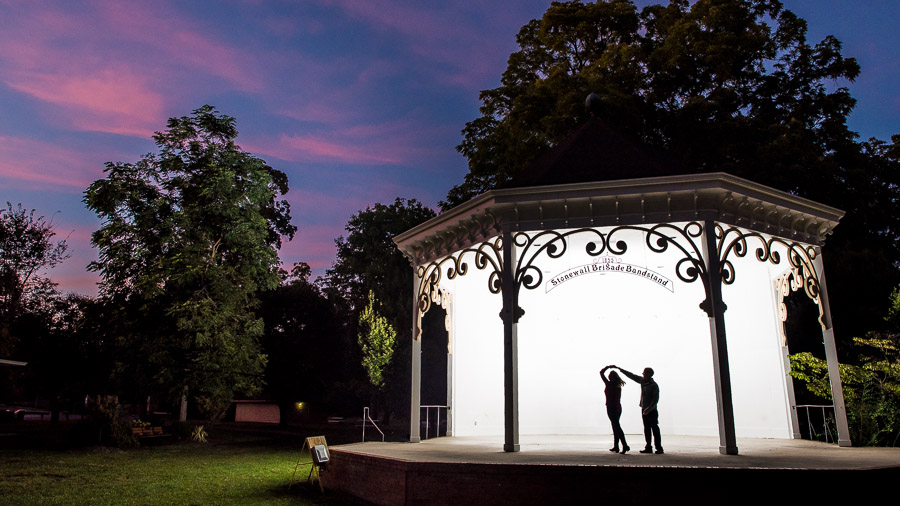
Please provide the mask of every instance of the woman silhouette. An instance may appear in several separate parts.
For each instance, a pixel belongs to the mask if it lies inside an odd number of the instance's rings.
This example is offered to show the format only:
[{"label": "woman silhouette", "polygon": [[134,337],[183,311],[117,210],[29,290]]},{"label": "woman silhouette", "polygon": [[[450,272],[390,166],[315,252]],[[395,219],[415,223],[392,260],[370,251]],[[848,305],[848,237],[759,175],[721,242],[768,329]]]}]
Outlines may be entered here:
[{"label": "woman silhouette", "polygon": [[619,440],[622,444],[621,453],[624,454],[630,449],[626,442],[624,434],[619,421],[622,412],[621,401],[621,390],[625,383],[621,378],[616,371],[611,371],[608,379],[604,373],[609,369],[616,367],[612,365],[608,365],[601,370],[600,374],[605,384],[605,392],[607,411],[613,430],[614,440],[614,446],[609,450],[613,452],[619,452]]}]

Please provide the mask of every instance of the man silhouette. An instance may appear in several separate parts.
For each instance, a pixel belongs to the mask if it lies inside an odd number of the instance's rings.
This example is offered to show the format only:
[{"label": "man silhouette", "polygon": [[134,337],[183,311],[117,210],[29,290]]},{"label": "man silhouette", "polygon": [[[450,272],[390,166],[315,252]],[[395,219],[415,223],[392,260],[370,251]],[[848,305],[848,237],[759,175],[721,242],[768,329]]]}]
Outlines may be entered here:
[{"label": "man silhouette", "polygon": [[641,385],[641,399],[639,404],[642,409],[642,417],[646,446],[640,453],[653,453],[653,448],[651,444],[651,434],[655,442],[656,454],[663,454],[664,452],[661,442],[657,406],[659,399],[659,388],[657,383],[653,379],[654,372],[652,368],[648,367],[643,370],[643,376],[639,376],[624,369],[617,367],[627,377]]}]

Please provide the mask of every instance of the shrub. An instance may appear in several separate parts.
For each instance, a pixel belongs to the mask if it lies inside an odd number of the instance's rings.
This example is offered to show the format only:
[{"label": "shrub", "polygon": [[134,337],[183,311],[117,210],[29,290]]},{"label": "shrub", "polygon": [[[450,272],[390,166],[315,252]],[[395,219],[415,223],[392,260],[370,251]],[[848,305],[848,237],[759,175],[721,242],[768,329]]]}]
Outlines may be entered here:
[{"label": "shrub", "polygon": [[99,433],[99,440],[102,444],[124,448],[133,448],[139,445],[138,439],[131,432],[132,422],[126,418],[122,407],[115,396],[97,396],[88,403],[87,410]]},{"label": "shrub", "polygon": [[[900,287],[891,294],[891,306],[885,319],[888,323],[886,331],[868,333],[866,338],[853,338],[854,346],[859,349],[858,364],[839,364],[840,372],[852,441],[858,446],[897,446],[900,435]],[[806,352],[790,356],[791,376],[804,382],[810,392],[825,399],[832,399],[826,362]]]},{"label": "shrub", "polygon": [[208,434],[203,425],[200,425],[193,428],[191,435],[191,439],[196,442],[205,443],[207,442],[207,438]]}]

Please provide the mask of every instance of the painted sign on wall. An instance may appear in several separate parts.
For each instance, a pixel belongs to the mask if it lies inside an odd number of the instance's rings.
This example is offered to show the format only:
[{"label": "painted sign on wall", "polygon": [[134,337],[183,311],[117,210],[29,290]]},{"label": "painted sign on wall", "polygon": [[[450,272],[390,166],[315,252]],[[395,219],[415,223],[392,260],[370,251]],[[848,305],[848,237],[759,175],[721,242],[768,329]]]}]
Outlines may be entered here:
[{"label": "painted sign on wall", "polygon": [[674,293],[674,285],[672,280],[646,267],[622,262],[620,258],[614,257],[600,257],[593,263],[576,266],[550,277],[545,284],[545,294],[573,279],[593,274],[625,274],[639,277],[647,280]]}]

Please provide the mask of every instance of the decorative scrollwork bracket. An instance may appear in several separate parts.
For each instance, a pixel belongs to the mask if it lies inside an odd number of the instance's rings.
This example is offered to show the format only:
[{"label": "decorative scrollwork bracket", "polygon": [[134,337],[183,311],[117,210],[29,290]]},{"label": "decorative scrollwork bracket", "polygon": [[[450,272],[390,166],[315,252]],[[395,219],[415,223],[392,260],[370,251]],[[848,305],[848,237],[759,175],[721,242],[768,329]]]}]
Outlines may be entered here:
[{"label": "decorative scrollwork bracket", "polygon": [[682,254],[675,266],[676,277],[687,283],[692,283],[698,280],[702,282],[708,295],[709,277],[697,239],[701,237],[704,228],[697,222],[689,222],[681,227],[666,223],[650,226],[628,225],[618,226],[605,233],[595,228],[581,228],[562,232],[551,230],[541,231],[533,235],[523,232],[514,235],[514,243],[519,252],[515,273],[515,300],[518,301],[518,293],[521,288],[532,290],[540,286],[543,281],[543,274],[536,261],[544,255],[553,259],[563,257],[569,246],[569,238],[580,235],[592,236],[585,245],[585,251],[589,256],[596,257],[603,254],[624,255],[628,249],[628,243],[623,239],[617,239],[624,230],[643,232],[645,245],[654,253],[663,253],[673,248]]},{"label": "decorative scrollwork bracket", "polygon": [[[701,281],[707,298],[698,306],[712,317],[711,282],[702,250],[698,242],[703,233],[703,225],[698,222],[689,222],[682,225],[664,223],[651,226],[631,225],[616,226],[607,232],[594,228],[582,228],[566,231],[544,230],[536,233],[516,232],[512,237],[516,253],[513,293],[514,306],[513,321],[517,322],[525,311],[517,305],[520,289],[532,290],[542,285],[543,273],[538,264],[541,258],[559,259],[568,251],[570,238],[581,235],[591,235],[585,246],[585,253],[594,258],[603,254],[624,255],[629,247],[625,239],[618,238],[625,231],[637,231],[643,233],[645,246],[654,253],[663,253],[672,248],[681,253],[675,265],[675,275],[686,284]],[[750,250],[749,242],[756,242],[755,256],[758,261],[780,265],[782,258],[781,247],[786,250],[791,271],[789,283],[792,290],[803,289],[807,296],[819,305],[821,323],[823,310],[819,295],[819,284],[814,265],[816,255],[814,247],[732,227],[725,228],[720,224],[715,224],[714,233],[719,268],[718,277],[723,285],[733,285],[737,275],[732,259],[746,257]],[[416,274],[420,281],[417,297],[417,340],[421,338],[421,317],[431,308],[443,277],[450,279],[467,275],[470,260],[478,270],[489,270],[488,288],[491,293],[498,294],[502,292],[503,254],[502,240],[499,236],[417,268]],[[721,305],[723,312],[726,308],[723,301]]]},{"label": "decorative scrollwork bracket", "polygon": [[442,292],[439,285],[445,275],[450,281],[458,276],[465,276],[469,271],[469,257],[472,257],[475,267],[479,270],[489,269],[488,289],[492,293],[496,294],[501,292],[501,277],[503,265],[501,239],[498,237],[488,240],[445,257],[420,266],[416,270],[416,275],[420,281],[418,290],[416,307],[417,311],[416,321],[415,340],[421,340],[421,321],[424,314],[430,309],[433,302],[441,300],[438,294]]},{"label": "decorative scrollwork bracket", "polygon": [[789,272],[779,279],[778,287],[781,298],[779,309],[779,315],[783,322],[786,318],[786,308],[782,300],[789,291],[802,291],[818,306],[819,312],[818,319],[824,330],[824,308],[820,294],[820,285],[814,262],[817,256],[815,247],[792,241],[787,241],[778,237],[767,237],[757,232],[746,232],[735,227],[725,228],[717,224],[716,229],[717,247],[721,265],[722,281],[726,286],[735,282],[736,271],[729,258],[732,254],[739,258],[745,257],[750,249],[748,241],[756,242],[755,256],[759,262],[768,262],[774,265],[781,265],[782,255],[777,248],[784,248],[789,264]]}]

